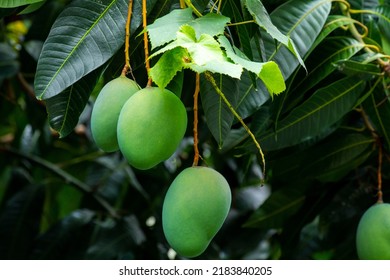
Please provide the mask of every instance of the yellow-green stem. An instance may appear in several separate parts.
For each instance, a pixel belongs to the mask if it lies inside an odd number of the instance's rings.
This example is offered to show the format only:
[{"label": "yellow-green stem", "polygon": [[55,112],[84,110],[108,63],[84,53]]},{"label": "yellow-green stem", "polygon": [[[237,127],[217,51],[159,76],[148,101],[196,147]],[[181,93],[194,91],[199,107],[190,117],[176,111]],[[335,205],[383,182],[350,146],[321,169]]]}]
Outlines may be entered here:
[{"label": "yellow-green stem", "polygon": [[236,111],[218,86],[213,76],[208,72],[206,72],[205,75],[206,78],[211,84],[217,93],[228,107],[229,109],[232,113],[238,120],[252,139],[259,152],[260,153],[263,166],[263,174],[265,178],[265,172],[266,168],[265,163],[265,157],[260,145],[255,136],[251,131],[250,129],[245,123],[241,117]]}]

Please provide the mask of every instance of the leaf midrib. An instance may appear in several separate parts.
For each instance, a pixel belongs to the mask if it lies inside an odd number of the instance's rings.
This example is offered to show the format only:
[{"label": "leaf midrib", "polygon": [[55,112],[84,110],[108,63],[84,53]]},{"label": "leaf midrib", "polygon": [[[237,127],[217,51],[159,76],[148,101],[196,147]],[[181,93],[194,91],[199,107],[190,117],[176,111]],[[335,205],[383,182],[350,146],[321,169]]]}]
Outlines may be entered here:
[{"label": "leaf midrib", "polygon": [[84,41],[84,40],[90,33],[93,29],[100,21],[106,14],[111,8],[112,6],[117,0],[113,0],[99,16],[92,25],[85,33],[80,39],[69,54],[64,60],[61,65],[55,73],[42,92],[38,97],[40,100],[44,96],[47,90],[58,75],[73,54],[79,47]]},{"label": "leaf midrib", "polygon": [[263,140],[267,139],[278,133],[279,133],[288,128],[300,122],[309,117],[315,113],[321,110],[327,106],[331,104],[336,100],[342,97],[346,94],[350,92],[364,82],[362,79],[361,81],[353,85],[353,87],[349,88],[340,94],[329,100],[320,106],[315,108],[315,110],[313,110],[292,122],[278,129],[274,132],[268,135],[261,140]]}]

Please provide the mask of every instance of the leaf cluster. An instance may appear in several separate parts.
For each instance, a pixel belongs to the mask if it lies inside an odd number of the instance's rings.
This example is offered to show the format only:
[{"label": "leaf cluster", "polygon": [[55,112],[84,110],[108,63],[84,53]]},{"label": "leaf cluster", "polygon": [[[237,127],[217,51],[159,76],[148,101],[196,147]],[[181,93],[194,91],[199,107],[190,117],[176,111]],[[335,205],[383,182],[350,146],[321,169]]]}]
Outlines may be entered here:
[{"label": "leaf cluster", "polygon": [[[142,1],[134,0],[130,32],[130,61],[133,77],[143,87],[151,76],[156,86],[170,88],[186,104],[191,122],[196,73],[200,73],[199,139],[202,163],[216,169],[228,179],[233,195],[232,208],[223,228],[201,258],[262,259],[356,259],[354,239],[357,223],[362,213],[375,202],[378,188],[382,188],[385,202],[389,197],[390,111],[389,94],[390,4],[381,0],[332,2],[327,0],[262,1],[258,0],[193,0],[185,9],[178,9],[183,1],[147,1],[148,27],[142,28]],[[38,1],[0,1],[0,259],[152,259],[181,258],[171,254],[161,229],[161,205],[169,184],[182,169],[192,164],[193,148],[193,132],[190,126],[181,145],[171,159],[148,171],[133,170],[118,153],[104,154],[96,148],[90,133],[90,113],[97,94],[105,83],[120,75],[124,65],[124,47],[128,0],[110,0]],[[232,112],[232,107],[248,126],[264,152],[267,166],[266,177],[262,178],[263,167],[254,142]],[[143,41],[143,32],[149,34],[152,68],[147,73]],[[211,75],[218,87],[209,82],[206,75]],[[218,93],[223,92],[228,104]]]}]

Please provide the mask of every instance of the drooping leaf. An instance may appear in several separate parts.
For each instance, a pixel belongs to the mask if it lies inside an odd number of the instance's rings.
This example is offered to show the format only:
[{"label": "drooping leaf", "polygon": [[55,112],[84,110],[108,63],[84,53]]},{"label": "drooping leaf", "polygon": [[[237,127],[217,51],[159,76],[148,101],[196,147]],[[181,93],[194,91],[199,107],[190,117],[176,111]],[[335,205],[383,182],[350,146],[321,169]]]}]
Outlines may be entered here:
[{"label": "drooping leaf", "polygon": [[149,75],[158,86],[164,89],[168,84],[171,81],[178,71],[182,70],[185,66],[185,59],[190,57],[187,50],[181,47],[177,47],[164,53],[158,61],[150,70]]},{"label": "drooping leaf", "polygon": [[230,44],[225,36],[219,36],[218,39],[221,45],[225,50],[228,57],[234,62],[240,65],[247,70],[257,75],[263,82],[266,86],[268,90],[271,95],[278,94],[285,90],[286,88],[283,77],[281,73],[279,68],[275,62],[271,61],[266,62],[262,63],[249,60],[239,49],[235,47],[230,45]]},{"label": "drooping leaf", "polygon": [[4,0],[0,1],[0,8],[10,8],[22,6],[39,2],[43,1],[45,0]]},{"label": "drooping leaf", "polygon": [[79,118],[85,107],[89,99],[89,97],[99,78],[102,73],[102,69],[98,69],[85,76],[74,84],[59,94],[45,100],[50,126],[59,133],[60,137],[63,138],[72,132],[74,128],[79,122]]},{"label": "drooping leaf", "polygon": [[262,82],[260,78],[256,79],[255,84],[254,85],[249,72],[245,71],[240,78],[239,89],[239,94],[237,102],[236,109],[239,114],[243,119],[251,115],[259,109],[266,101],[270,99],[271,95],[269,94],[267,89],[263,82]]},{"label": "drooping leaf", "polygon": [[[203,76],[201,79],[200,92],[201,100],[206,119],[207,124],[212,134],[220,147],[222,147],[224,140],[231,128],[234,117],[228,107],[223,101],[212,86]],[[233,106],[235,105],[238,88],[238,80],[232,78],[221,74],[215,74],[214,77],[218,86],[232,105]]]},{"label": "drooping leaf", "polygon": [[[307,68],[308,72],[305,76],[304,70],[296,79],[296,84],[292,86],[292,91],[296,91],[301,96],[314,86],[324,79],[330,74],[337,69],[335,65],[338,61],[345,60],[350,58],[364,47],[364,44],[352,38],[340,37],[342,38],[337,37],[333,38],[329,38],[324,40],[322,44],[318,46],[308,59]],[[295,94],[292,98],[298,98]]]},{"label": "drooping leaf", "polygon": [[[274,25],[285,35],[290,37],[293,42],[300,57],[304,57],[315,41],[316,37],[320,32],[325,23],[331,8],[331,3],[326,0],[316,0],[312,1],[298,0],[291,0],[276,8],[270,15],[271,19]],[[262,37],[265,52],[267,60],[273,60],[277,63],[281,70],[285,79],[287,79],[300,63],[292,52],[281,43],[275,43],[272,37],[264,33]]]},{"label": "drooping leaf", "polygon": [[258,138],[264,150],[273,150],[295,145],[303,141],[319,134],[328,128],[340,119],[353,108],[361,93],[365,86],[365,81],[355,77],[348,77],[335,82],[317,91],[308,99],[303,103],[297,107],[286,117],[279,122],[275,130],[258,136]]},{"label": "drooping leaf", "polygon": [[260,0],[246,0],[245,3],[246,6],[258,25],[266,31],[271,37],[279,42],[285,46],[296,58],[299,63],[304,67],[304,63],[299,53],[298,53],[293,41],[289,38],[290,34],[285,35],[274,25],[268,13]]},{"label": "drooping leaf", "polygon": [[38,99],[47,99],[60,93],[68,87],[107,61],[122,46],[125,36],[125,26],[128,2],[124,0],[105,0],[97,2],[89,0],[76,0],[66,7],[56,20],[52,27],[48,37],[44,44],[41,57],[38,62],[37,71],[35,79],[35,92]]},{"label": "drooping leaf", "polygon": [[387,96],[386,97],[386,92],[380,83],[375,89],[368,99],[363,103],[363,107],[369,116],[377,132],[382,137],[383,141],[387,148],[390,148],[390,129],[389,131],[390,123],[390,103]]},{"label": "drooping leaf", "polygon": [[338,71],[339,71],[347,75],[356,75],[362,78],[362,79],[369,80],[376,76],[382,75],[379,65],[375,64],[370,64],[361,62],[354,60],[349,60],[345,59],[343,60],[337,61],[334,65],[337,67]]},{"label": "drooping leaf", "polygon": [[314,178],[323,182],[333,182],[339,180],[351,171],[359,166],[371,154],[373,145],[375,141],[373,138],[365,135],[356,133],[346,134],[347,133],[342,134],[338,133],[320,144],[320,150],[318,145],[306,151],[304,159],[301,163],[300,174],[308,178]]},{"label": "drooping leaf", "polygon": [[46,2],[46,0],[42,0],[44,1],[34,3],[29,5],[19,13],[20,15],[24,14],[28,14],[34,12],[44,5]]},{"label": "drooping leaf", "polygon": [[390,3],[386,5],[381,5],[376,8],[376,12],[380,15],[378,19],[378,26],[380,33],[380,34],[382,41],[382,46],[384,50],[385,53],[390,54]]},{"label": "drooping leaf", "polygon": [[[239,47],[251,61],[253,58],[251,43],[251,35],[250,30],[252,29],[245,24],[240,24],[233,27],[229,27],[226,31],[231,32],[236,28],[236,33],[239,39]],[[228,0],[222,2],[221,13],[231,18],[231,21],[236,23],[243,22],[247,19],[242,14],[241,8],[241,4],[234,0]],[[234,45],[238,46],[236,41]]]}]

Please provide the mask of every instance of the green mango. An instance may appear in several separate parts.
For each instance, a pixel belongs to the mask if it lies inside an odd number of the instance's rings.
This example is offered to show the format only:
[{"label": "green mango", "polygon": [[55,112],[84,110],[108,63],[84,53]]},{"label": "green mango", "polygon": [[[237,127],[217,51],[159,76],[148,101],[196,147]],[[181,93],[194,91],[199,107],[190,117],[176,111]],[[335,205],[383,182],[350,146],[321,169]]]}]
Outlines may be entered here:
[{"label": "green mango", "polygon": [[168,190],[165,197],[162,212],[162,221],[164,234],[171,247],[180,255],[190,258],[198,256],[204,252],[225,221],[231,205],[231,191],[228,183],[224,177],[212,168],[204,167],[189,167],[181,172],[174,180]]},{"label": "green mango", "polygon": [[363,215],[360,220],[358,226],[356,236],[356,248],[359,259],[368,260],[390,260],[390,204],[386,203],[377,203],[369,208]]},{"label": "green mango", "polygon": [[117,124],[120,112],[123,106],[128,99],[140,89],[137,83],[123,75],[110,81],[102,88],[94,104],[91,116],[91,130],[92,136],[97,146],[105,152],[113,152],[119,150],[119,147],[117,139]]},{"label": "green mango", "polygon": [[149,169],[172,156],[183,138],[187,127],[187,113],[183,103],[176,95],[168,90],[155,87],[148,87],[139,91],[135,94],[126,102],[121,111],[118,122],[117,131],[119,147],[122,153],[132,167],[142,170]]}]

